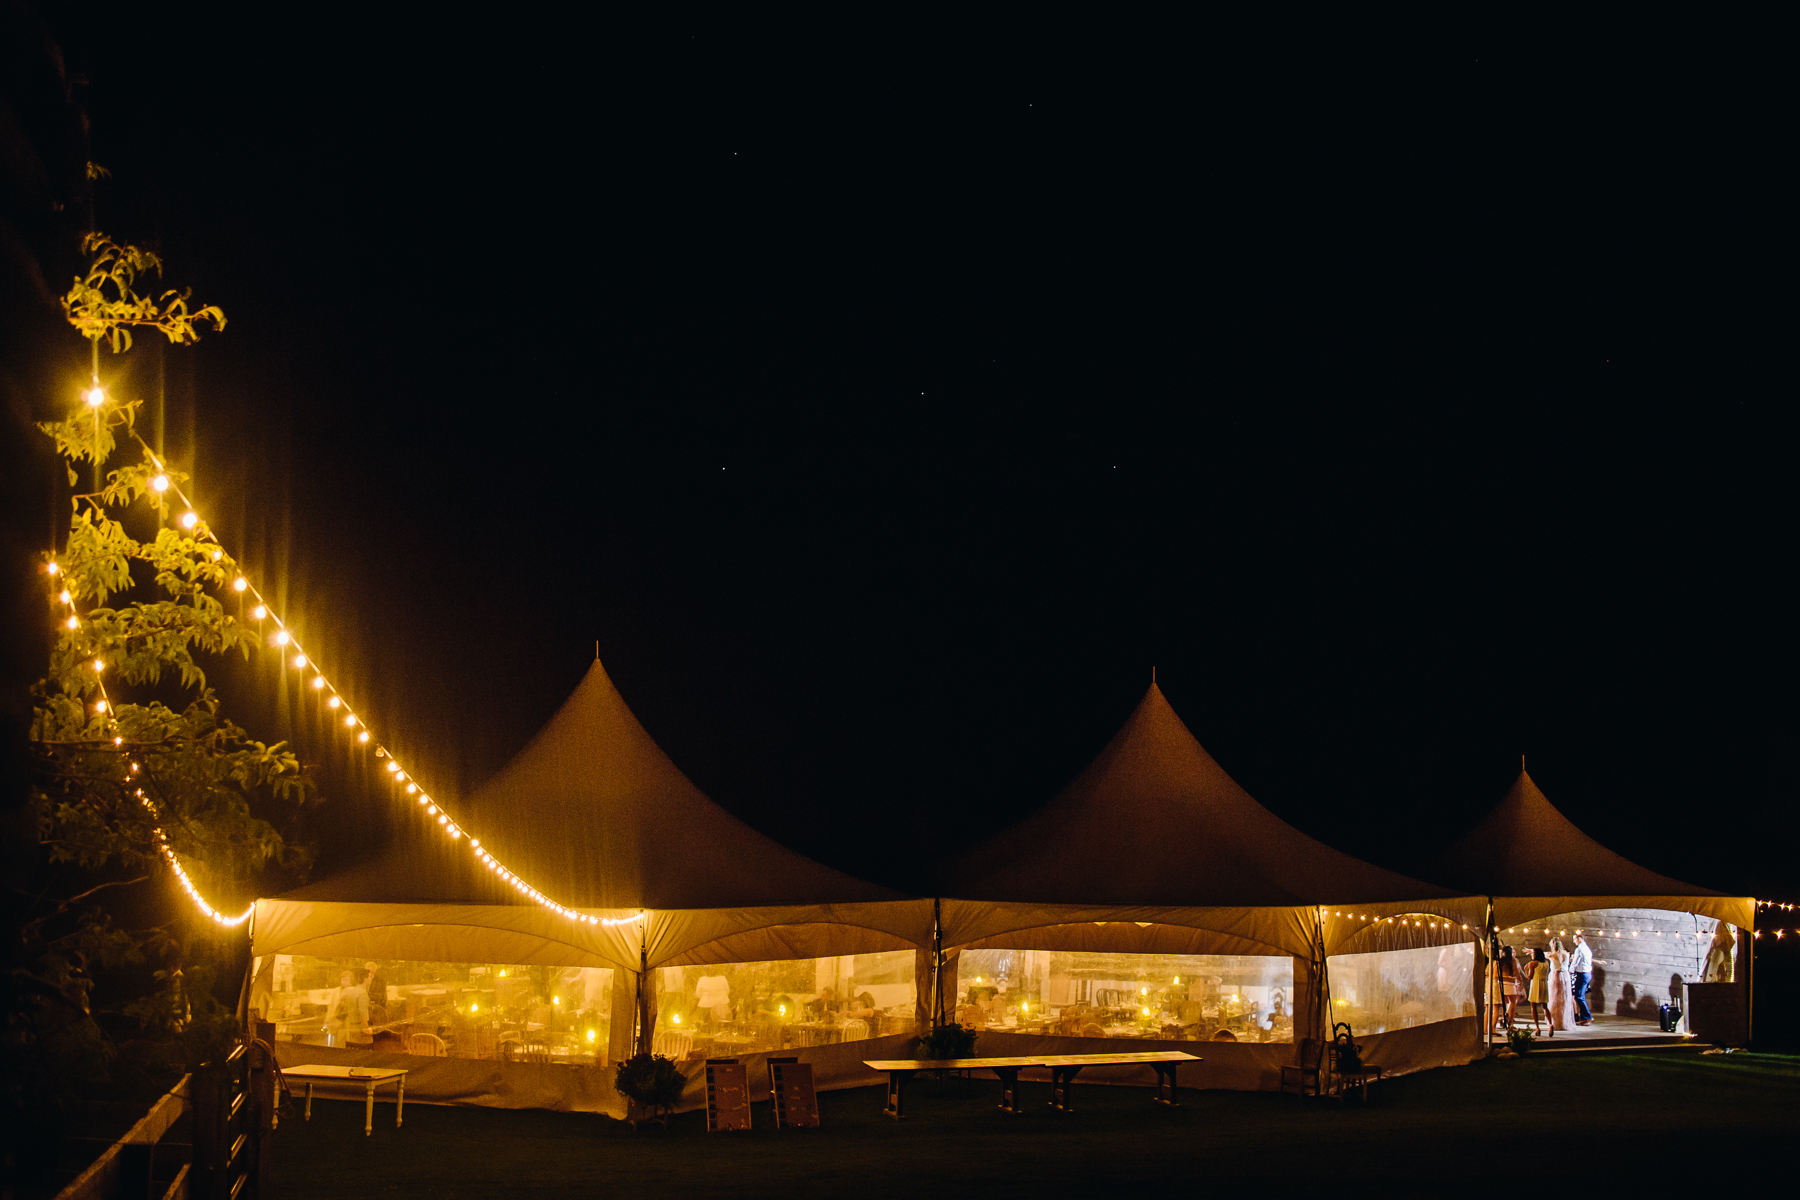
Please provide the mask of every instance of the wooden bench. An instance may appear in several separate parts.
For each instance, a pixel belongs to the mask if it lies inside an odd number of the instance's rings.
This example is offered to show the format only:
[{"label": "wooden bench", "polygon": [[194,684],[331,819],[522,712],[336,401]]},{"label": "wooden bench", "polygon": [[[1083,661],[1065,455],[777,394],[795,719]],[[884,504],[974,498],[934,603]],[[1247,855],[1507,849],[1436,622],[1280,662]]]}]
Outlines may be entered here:
[{"label": "wooden bench", "polygon": [[1051,1106],[1063,1112],[1072,1111],[1068,1091],[1076,1075],[1085,1067],[1095,1065],[1148,1064],[1157,1072],[1155,1102],[1177,1106],[1176,1071],[1182,1063],[1203,1061],[1199,1057],[1182,1051],[968,1058],[944,1060],[865,1060],[866,1067],[889,1074],[885,1114],[896,1120],[903,1118],[903,1095],[905,1086],[921,1070],[991,1069],[1003,1083],[1002,1111],[1018,1114],[1017,1079],[1020,1071],[1031,1066],[1049,1069],[1052,1077]]}]

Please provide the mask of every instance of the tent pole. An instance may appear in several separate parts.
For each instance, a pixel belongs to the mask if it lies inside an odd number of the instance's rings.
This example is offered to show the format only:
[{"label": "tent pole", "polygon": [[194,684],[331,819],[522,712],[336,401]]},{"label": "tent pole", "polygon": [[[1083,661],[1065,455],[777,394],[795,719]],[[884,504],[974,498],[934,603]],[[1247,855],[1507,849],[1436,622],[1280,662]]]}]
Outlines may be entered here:
[{"label": "tent pole", "polygon": [[636,1053],[639,1055],[650,1054],[653,1043],[650,1012],[649,990],[650,982],[647,961],[647,947],[640,946],[640,970],[638,975],[637,1040]]},{"label": "tent pole", "polygon": [[1497,960],[1493,952],[1494,906],[1493,897],[1488,896],[1486,906],[1486,912],[1478,947],[1484,961],[1483,978],[1483,997],[1478,1006],[1478,1014],[1482,1021],[1482,1042],[1484,1054],[1492,1049],[1495,993],[1498,987],[1497,976]]},{"label": "tent pole", "polygon": [[941,933],[941,899],[934,896],[933,903],[934,920],[933,937],[933,989],[934,993],[932,1025],[934,1029],[944,1024],[943,981],[943,953]]}]

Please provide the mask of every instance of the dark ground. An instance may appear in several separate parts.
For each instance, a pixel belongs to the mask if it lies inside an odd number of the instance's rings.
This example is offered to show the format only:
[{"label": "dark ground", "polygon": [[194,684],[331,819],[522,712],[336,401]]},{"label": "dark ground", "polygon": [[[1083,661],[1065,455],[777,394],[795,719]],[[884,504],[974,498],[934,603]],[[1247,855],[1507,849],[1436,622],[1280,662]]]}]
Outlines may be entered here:
[{"label": "dark ground", "polygon": [[[286,1121],[278,1132],[273,1198],[580,1196],[658,1192],[671,1195],[929,1195],[1114,1194],[1154,1186],[1243,1184],[1277,1196],[1315,1185],[1333,1194],[1399,1189],[1418,1196],[1571,1191],[1586,1194],[1707,1184],[1734,1187],[1785,1168],[1800,1107],[1800,1059],[1768,1055],[1644,1056],[1496,1060],[1394,1080],[1367,1109],[1264,1094],[1186,1091],[1178,1111],[1156,1107],[1145,1090],[1094,1086],[1077,1090],[1078,1113],[1063,1118],[1041,1109],[1010,1119],[995,1111],[998,1085],[992,1081],[921,1081],[909,1095],[909,1118],[898,1126],[881,1116],[879,1089],[832,1092],[821,1097],[821,1129],[775,1131],[766,1105],[757,1105],[749,1134],[706,1134],[701,1112],[678,1116],[666,1135],[633,1133],[621,1123],[593,1115],[417,1106],[396,1132],[391,1103],[378,1105],[374,1137],[362,1136],[362,1103],[316,1101],[312,1122]],[[1047,1084],[1026,1087],[1027,1109],[1045,1096]]]}]

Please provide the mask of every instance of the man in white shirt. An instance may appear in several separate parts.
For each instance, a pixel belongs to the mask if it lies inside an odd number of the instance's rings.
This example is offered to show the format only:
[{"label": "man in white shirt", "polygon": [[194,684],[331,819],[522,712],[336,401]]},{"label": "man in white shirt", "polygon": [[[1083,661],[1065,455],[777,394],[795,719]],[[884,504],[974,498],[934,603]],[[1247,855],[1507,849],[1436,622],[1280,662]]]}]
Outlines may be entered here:
[{"label": "man in white shirt", "polygon": [[1578,1027],[1592,1024],[1593,1017],[1585,1000],[1591,983],[1593,960],[1592,951],[1581,932],[1576,932],[1573,939],[1575,948],[1570,957],[1569,970]]}]

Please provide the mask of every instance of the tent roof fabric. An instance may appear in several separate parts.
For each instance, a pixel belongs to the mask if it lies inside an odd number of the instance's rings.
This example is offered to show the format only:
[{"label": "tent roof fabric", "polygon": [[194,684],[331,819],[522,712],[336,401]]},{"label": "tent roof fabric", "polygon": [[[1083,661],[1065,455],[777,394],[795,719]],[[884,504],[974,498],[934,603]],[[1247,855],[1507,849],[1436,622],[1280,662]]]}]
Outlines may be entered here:
[{"label": "tent roof fabric", "polygon": [[1043,809],[977,848],[951,867],[944,892],[962,899],[1084,905],[1273,906],[1368,903],[1452,897],[1456,893],[1365,863],[1305,835],[1264,808],[1239,787],[1195,739],[1153,683],[1137,709],[1091,765]]},{"label": "tent roof fabric", "polygon": [[[449,806],[456,820],[512,871],[551,898],[571,907],[628,911],[639,908],[682,909],[893,900],[901,894],[836,871],[778,844],[716,805],[679,770],[643,729],[597,660],[568,700],[512,762],[464,802]],[[298,901],[522,903],[517,895],[480,866],[465,845],[442,838],[419,810],[412,826],[376,861],[288,894]]]},{"label": "tent roof fabric", "polygon": [[1505,925],[1556,913],[1616,907],[1669,907],[1706,913],[1743,925],[1738,899],[1678,881],[1635,864],[1589,837],[1552,805],[1523,768],[1504,798],[1472,831],[1435,856],[1427,870],[1434,878],[1495,898],[1495,919]]}]

